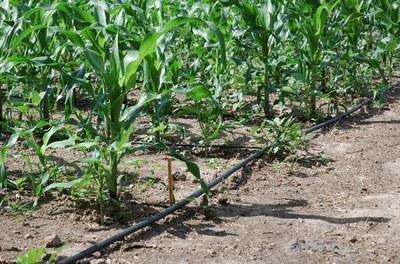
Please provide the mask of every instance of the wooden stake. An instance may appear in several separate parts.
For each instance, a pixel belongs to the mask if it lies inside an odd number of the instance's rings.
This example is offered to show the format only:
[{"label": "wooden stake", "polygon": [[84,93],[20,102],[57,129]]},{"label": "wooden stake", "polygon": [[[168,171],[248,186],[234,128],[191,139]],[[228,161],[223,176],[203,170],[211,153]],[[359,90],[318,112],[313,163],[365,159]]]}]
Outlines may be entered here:
[{"label": "wooden stake", "polygon": [[170,157],[167,158],[168,164],[168,183],[169,195],[169,199],[170,205],[173,205],[175,202],[174,193],[173,195],[173,190],[174,186],[173,185],[172,168],[172,158]]}]

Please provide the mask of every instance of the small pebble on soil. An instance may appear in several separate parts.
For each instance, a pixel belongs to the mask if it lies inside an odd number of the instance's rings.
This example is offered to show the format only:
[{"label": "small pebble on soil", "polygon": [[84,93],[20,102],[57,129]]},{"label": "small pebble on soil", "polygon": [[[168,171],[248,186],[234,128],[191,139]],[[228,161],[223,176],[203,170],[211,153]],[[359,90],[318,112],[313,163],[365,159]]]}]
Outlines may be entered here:
[{"label": "small pebble on soil", "polygon": [[61,240],[58,236],[59,235],[51,235],[45,238],[46,248],[58,247],[58,246],[62,245],[62,241]]}]

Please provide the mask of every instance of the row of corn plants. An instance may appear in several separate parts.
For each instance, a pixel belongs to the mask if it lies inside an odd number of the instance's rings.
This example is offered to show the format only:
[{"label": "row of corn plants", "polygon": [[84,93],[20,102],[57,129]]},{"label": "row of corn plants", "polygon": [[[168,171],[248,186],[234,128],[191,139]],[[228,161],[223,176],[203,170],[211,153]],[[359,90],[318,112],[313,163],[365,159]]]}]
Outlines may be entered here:
[{"label": "row of corn plants", "polygon": [[[252,116],[267,120],[286,113],[301,121],[322,119],[336,114],[353,99],[373,94],[383,94],[398,63],[400,26],[400,5],[394,1],[384,0],[319,1],[259,0],[182,1],[178,3],[158,0],[128,1],[50,1],[22,1],[4,0],[0,4],[0,130],[8,139],[2,143],[0,166],[0,188],[10,186],[19,189],[29,185],[37,199],[49,190],[68,188],[78,190],[89,183],[102,209],[107,199],[118,200],[119,165],[125,155],[144,149],[144,146],[134,145],[137,119],[146,116],[150,121],[147,138],[156,149],[169,151],[171,155],[185,162],[190,172],[206,187],[197,165],[165,145],[175,131],[174,118],[190,116],[198,121],[203,139],[201,143],[211,145],[221,135],[221,131],[240,123],[254,125]],[[23,160],[28,172],[16,180],[7,173],[9,161],[17,158]],[[74,151],[82,157],[72,161],[54,158],[53,153],[59,149]],[[33,159],[21,148],[21,144],[33,151],[37,158]],[[280,119],[268,124],[286,125]],[[229,122],[233,117],[237,122]]]}]

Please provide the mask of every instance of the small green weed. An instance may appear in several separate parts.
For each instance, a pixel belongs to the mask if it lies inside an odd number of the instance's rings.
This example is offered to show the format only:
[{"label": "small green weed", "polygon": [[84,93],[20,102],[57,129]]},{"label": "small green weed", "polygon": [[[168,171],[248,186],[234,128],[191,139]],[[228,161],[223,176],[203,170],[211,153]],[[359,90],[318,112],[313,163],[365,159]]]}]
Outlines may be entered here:
[{"label": "small green weed", "polygon": [[[253,127],[251,131],[256,138],[257,142],[265,142],[269,144],[268,153],[275,156],[280,157],[284,155],[289,155],[295,153],[295,151],[306,143],[304,136],[304,132],[301,131],[302,124],[296,121],[291,117],[289,118],[276,118],[272,120],[267,120],[263,121],[260,127]],[[268,129],[266,132],[266,127],[268,124]]]},{"label": "small green weed", "polygon": [[42,260],[43,255],[45,252],[45,248],[46,247],[42,246],[38,248],[30,248],[27,253],[17,255],[16,262],[19,264],[33,264],[37,263]]},{"label": "small green weed", "polygon": [[217,158],[210,158],[207,163],[207,166],[213,169],[216,169],[218,165],[219,159]]},{"label": "small green weed", "polygon": [[[32,247],[25,253],[18,254],[15,261],[19,264],[34,264],[46,261],[46,263],[54,263],[59,253],[62,251],[62,247],[60,247],[47,258],[45,246],[43,246],[36,248]],[[45,256],[46,258],[44,261]]]}]

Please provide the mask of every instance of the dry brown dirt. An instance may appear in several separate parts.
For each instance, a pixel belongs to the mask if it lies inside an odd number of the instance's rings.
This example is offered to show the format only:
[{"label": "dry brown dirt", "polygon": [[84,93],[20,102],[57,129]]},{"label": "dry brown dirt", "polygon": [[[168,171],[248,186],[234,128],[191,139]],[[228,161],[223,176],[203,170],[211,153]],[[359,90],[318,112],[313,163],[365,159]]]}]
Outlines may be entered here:
[{"label": "dry brown dirt", "polygon": [[[280,161],[264,158],[256,161],[236,173],[213,190],[207,209],[202,208],[195,202],[151,226],[137,232],[84,260],[80,263],[390,263],[400,263],[400,140],[400,105],[398,101],[400,90],[397,86],[389,95],[387,103],[384,108],[371,107],[363,109],[351,118],[309,135],[310,145],[297,162]],[[161,210],[161,207],[143,203],[165,203],[167,199],[165,174],[166,162],[160,154],[148,152],[139,157],[147,161],[138,169],[139,183],[126,188],[122,195],[124,212],[103,227],[96,222],[96,206],[93,202],[78,200],[62,194],[46,195],[37,209],[27,214],[16,214],[9,210],[0,209],[0,263],[11,263],[18,253],[26,252],[28,248],[46,245],[48,235],[57,235],[64,246],[58,259],[72,255]],[[210,153],[206,158],[195,154],[192,158],[200,165],[206,179],[210,180],[250,153],[233,150],[228,153]],[[176,179],[175,197],[181,199],[193,192],[199,186],[186,173],[183,164],[174,161]],[[24,198],[24,194],[14,192],[7,195],[15,195],[15,200]],[[53,248],[48,248],[47,253],[53,252]]]}]

